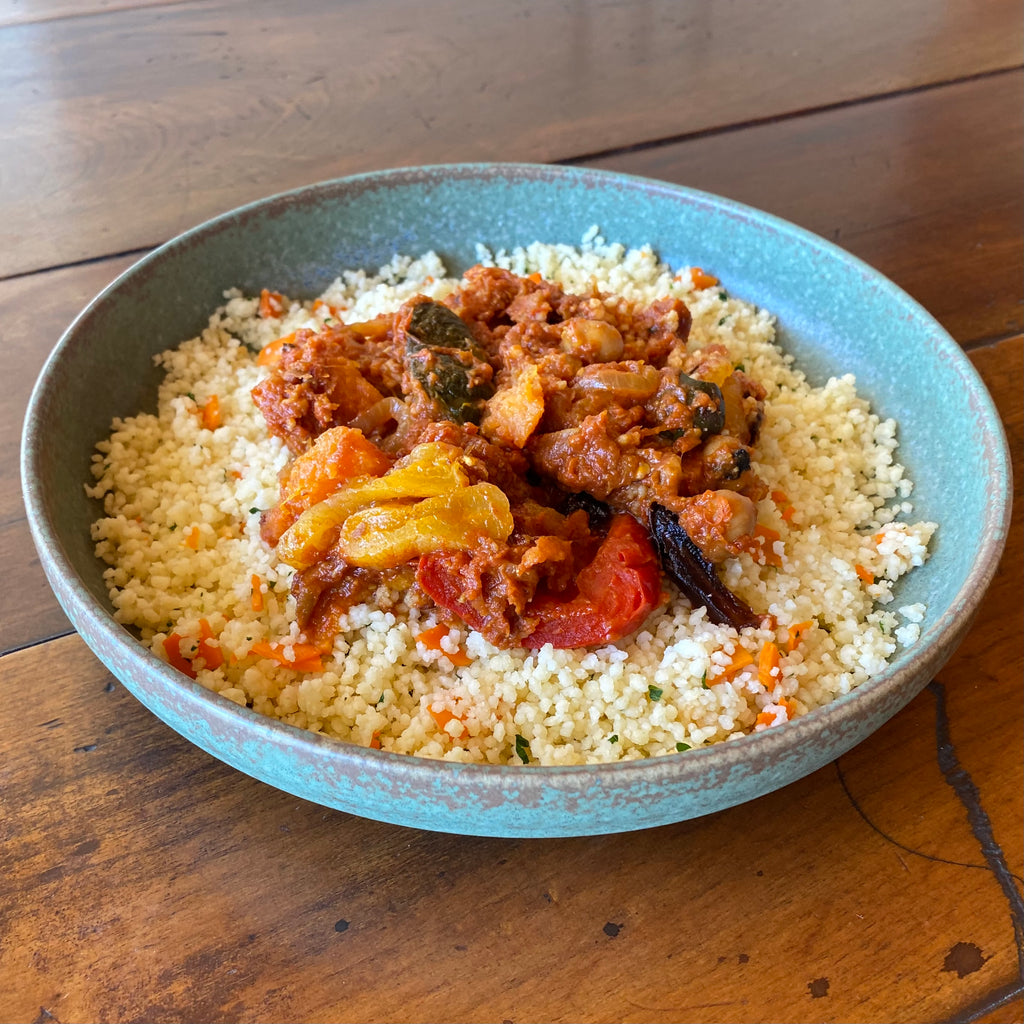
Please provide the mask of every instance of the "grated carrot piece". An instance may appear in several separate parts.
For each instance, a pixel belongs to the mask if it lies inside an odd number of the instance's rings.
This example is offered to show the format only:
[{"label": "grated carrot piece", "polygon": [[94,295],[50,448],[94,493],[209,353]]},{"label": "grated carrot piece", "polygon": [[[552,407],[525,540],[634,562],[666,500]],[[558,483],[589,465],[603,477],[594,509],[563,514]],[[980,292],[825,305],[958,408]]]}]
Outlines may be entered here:
[{"label": "grated carrot piece", "polygon": [[465,721],[462,717],[451,710],[447,708],[436,708],[432,705],[428,707],[428,711],[438,728],[442,732],[447,732],[446,727],[452,720]]},{"label": "grated carrot piece", "polygon": [[214,430],[221,426],[223,421],[218,396],[215,394],[210,396],[204,405],[201,410],[202,425],[205,429]]},{"label": "grated carrot piece", "polygon": [[[274,660],[284,667],[303,672],[323,672],[323,667],[320,649],[311,644],[301,643],[288,644],[278,643],[270,643],[261,641],[252,645],[249,652],[264,658]],[[289,660],[285,654],[290,647],[294,655],[294,660]]]},{"label": "grated carrot piece", "polygon": [[774,544],[781,540],[781,535],[776,531],[759,523],[755,528],[753,534],[763,560],[762,564],[772,565],[780,568],[782,564],[781,555],[774,549]]},{"label": "grated carrot piece", "polygon": [[181,644],[184,638],[175,631],[164,639],[163,646],[170,665],[193,679],[197,677],[191,663],[184,655],[181,650]]},{"label": "grated carrot piece", "polygon": [[253,611],[258,613],[264,610],[264,602],[262,590],[262,581],[258,574],[252,574],[250,582],[251,584],[251,606]]},{"label": "grated carrot piece", "polygon": [[200,531],[198,526],[192,526],[184,533],[184,544],[193,550],[198,550],[200,538]]},{"label": "grated carrot piece", "polygon": [[224,656],[219,644],[215,645],[209,642],[215,638],[208,620],[204,618],[200,620],[200,636],[198,646],[198,655],[204,658],[206,668],[215,670],[223,664]]},{"label": "grated carrot piece", "polygon": [[788,627],[788,649],[790,652],[794,651],[803,639],[804,635],[814,624],[813,620],[809,620],[793,624]]},{"label": "grated carrot piece", "polygon": [[312,311],[316,313],[326,310],[329,316],[338,318],[343,310],[343,307],[339,307],[328,303],[324,300],[318,298],[313,302]]},{"label": "grated carrot piece", "polygon": [[264,288],[260,294],[258,313],[261,318],[278,318],[288,309],[288,300],[280,293],[274,292]]},{"label": "grated carrot piece", "polygon": [[713,684],[723,680],[731,681],[737,673],[747,666],[752,664],[754,659],[750,652],[742,647],[738,647],[732,655],[730,663],[717,671],[718,672],[708,681]]},{"label": "grated carrot piece", "polygon": [[[775,703],[784,711],[787,721],[792,720],[795,716],[795,706],[790,698],[782,697]],[[771,726],[777,724],[777,717],[775,712],[769,711],[762,711],[757,716],[756,725]]]},{"label": "grated carrot piece", "polygon": [[779,649],[776,643],[768,640],[762,648],[758,662],[758,681],[769,690],[778,682],[778,675],[776,671],[780,665],[780,658]]},{"label": "grated carrot piece", "polygon": [[701,267],[692,267],[690,271],[691,280],[695,288],[700,289],[711,287],[719,283],[719,279],[707,273]]},{"label": "grated carrot piece", "polygon": [[448,627],[442,624],[438,624],[417,635],[416,639],[429,649],[443,652],[456,667],[463,667],[472,664],[472,659],[460,648],[454,652],[449,652],[443,648],[441,642],[449,633]]},{"label": "grated carrot piece", "polygon": [[874,582],[874,577],[872,573],[862,565],[858,564],[855,564],[854,569],[859,579],[865,583],[870,584]]}]

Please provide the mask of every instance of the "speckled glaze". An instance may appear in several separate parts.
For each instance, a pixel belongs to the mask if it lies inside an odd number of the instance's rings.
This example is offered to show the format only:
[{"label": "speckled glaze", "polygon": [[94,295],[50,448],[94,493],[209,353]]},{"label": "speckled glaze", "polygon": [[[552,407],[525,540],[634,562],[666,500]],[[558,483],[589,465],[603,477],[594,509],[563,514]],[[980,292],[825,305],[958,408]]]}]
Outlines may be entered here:
[{"label": "speckled glaze", "polygon": [[[314,185],[229,212],[167,243],[123,274],[89,305],[66,332],[45,366],[31,400],[23,436],[22,469],[28,517],[46,575],[71,621],[104,664],[139,700],[175,730],[222,761],[264,782],[317,803],[374,819],[443,832],[514,837],[552,837],[628,831],[691,818],[757,798],[814,771],[868,736],[921,690],[958,645],[996,568],[1006,537],[1011,499],[1009,460],[1003,428],[981,379],[955,343],[925,311],[892,283],[838,248],[786,222],[734,202],[664,183],[591,170],[532,165],[480,164],[393,170]],[[930,606],[920,642],[855,693],[784,726],[708,749],[620,764],[558,768],[459,765],[396,755],[327,740],[242,709],[171,670],[114,621],[88,531],[98,509],[83,491],[94,443],[107,434],[112,417],[154,407],[158,380],[151,356],[198,332],[227,287],[272,287],[296,296],[316,294],[344,268],[377,267],[398,251],[412,254],[435,248],[456,272],[475,262],[475,242],[502,249],[536,240],[576,244],[595,223],[606,239],[636,246],[648,243],[669,263],[701,265],[715,273],[733,295],[767,308],[778,316],[780,341],[816,382],[851,371],[879,413],[899,420],[902,458],[916,483],[915,512],[940,523],[928,564],[907,577],[896,594],[900,604],[922,600]]]}]

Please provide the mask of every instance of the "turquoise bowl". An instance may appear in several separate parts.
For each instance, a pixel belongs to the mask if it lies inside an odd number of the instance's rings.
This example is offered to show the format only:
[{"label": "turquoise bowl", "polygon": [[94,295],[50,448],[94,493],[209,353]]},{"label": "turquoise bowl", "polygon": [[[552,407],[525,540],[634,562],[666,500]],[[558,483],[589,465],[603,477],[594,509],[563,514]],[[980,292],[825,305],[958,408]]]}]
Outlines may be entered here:
[{"label": "turquoise bowl", "polygon": [[[757,798],[820,768],[871,734],[929,683],[960,642],[995,571],[1006,538],[1011,500],[1009,457],[1002,427],[987,390],[959,347],[923,309],[890,281],[830,243],[773,216],[708,194],[655,181],[591,170],[538,165],[474,164],[391,170],[313,185],[228,212],[176,238],[139,261],[96,297],[67,330],[41,373],[25,422],[21,464],[28,516],[44,570],[67,616],[96,655],[139,700],[178,733],[233,767],[284,791],[355,815],[435,831],[509,837],[551,837],[621,832],[689,819]],[[151,356],[198,332],[229,286],[255,291],[268,283],[293,296],[314,296],[344,268],[378,267],[395,254],[435,249],[455,272],[475,263],[475,243],[504,249],[536,240],[577,244],[593,224],[606,239],[637,247],[648,242],[667,263],[709,267],[735,295],[776,313],[781,346],[793,353],[814,384],[850,371],[878,413],[899,420],[902,459],[915,483],[915,515],[939,522],[930,560],[901,583],[898,602],[929,605],[920,642],[896,654],[886,671],[851,694],[790,723],[722,745],[643,761],[560,768],[463,765],[402,756],[328,740],[253,713],[205,690],[163,663],[114,620],[88,529],[98,510],[84,491],[94,444],[108,433],[112,417],[154,408],[158,379]]]}]

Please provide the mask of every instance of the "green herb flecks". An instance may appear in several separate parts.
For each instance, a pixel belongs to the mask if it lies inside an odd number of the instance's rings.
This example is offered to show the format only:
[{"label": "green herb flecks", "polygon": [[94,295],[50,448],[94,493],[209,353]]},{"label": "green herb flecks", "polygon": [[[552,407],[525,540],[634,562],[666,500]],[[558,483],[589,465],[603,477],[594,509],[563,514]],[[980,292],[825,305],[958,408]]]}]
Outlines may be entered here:
[{"label": "green herb flecks", "polygon": [[521,735],[516,733],[515,742],[515,750],[516,754],[521,760],[523,764],[528,764],[530,760],[529,755],[529,742]]},{"label": "green herb flecks", "polygon": [[682,742],[678,742],[674,745],[677,752],[683,752],[691,749],[690,745]]},{"label": "green herb flecks", "polygon": [[648,689],[648,693],[650,700],[655,702],[659,701],[663,695],[663,689],[650,685]]}]

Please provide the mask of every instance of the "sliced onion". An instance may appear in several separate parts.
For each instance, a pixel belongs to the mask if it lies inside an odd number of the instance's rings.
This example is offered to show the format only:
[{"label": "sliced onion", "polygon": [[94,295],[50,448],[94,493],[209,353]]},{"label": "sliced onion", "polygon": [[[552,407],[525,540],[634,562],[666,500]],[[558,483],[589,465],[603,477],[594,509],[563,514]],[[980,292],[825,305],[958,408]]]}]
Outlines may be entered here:
[{"label": "sliced onion", "polygon": [[380,400],[369,407],[350,422],[349,426],[360,430],[365,436],[374,433],[379,434],[389,432],[382,429],[390,422],[396,423],[396,427],[401,427],[406,411],[404,403],[398,397],[388,397]]},{"label": "sliced onion", "polygon": [[596,364],[591,364],[578,373],[573,383],[580,388],[612,391],[631,401],[641,401],[651,396],[657,391],[660,381],[660,375],[655,367],[646,364],[639,370],[634,371]]}]

